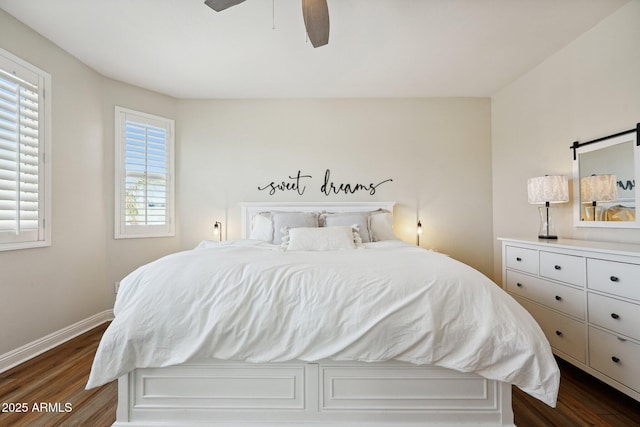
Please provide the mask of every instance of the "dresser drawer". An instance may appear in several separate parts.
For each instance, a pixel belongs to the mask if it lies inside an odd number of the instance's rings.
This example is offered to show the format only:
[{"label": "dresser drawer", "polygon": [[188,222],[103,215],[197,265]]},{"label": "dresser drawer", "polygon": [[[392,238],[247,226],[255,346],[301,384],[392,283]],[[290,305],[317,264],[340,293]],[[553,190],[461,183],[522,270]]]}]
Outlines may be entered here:
[{"label": "dresser drawer", "polygon": [[585,282],[585,258],[578,256],[568,255],[550,252],[540,251],[540,276],[580,286],[584,286]]},{"label": "dresser drawer", "polygon": [[552,347],[557,350],[568,355],[582,363],[586,363],[586,340],[585,327],[583,323],[569,318],[563,315],[521,298],[514,298],[533,316],[540,326]]},{"label": "dresser drawer", "polygon": [[589,322],[623,335],[637,339],[640,339],[640,305],[635,304],[591,293],[588,293],[588,318]]},{"label": "dresser drawer", "polygon": [[550,282],[539,278],[526,275],[515,271],[507,270],[506,275],[506,287],[507,291],[513,294],[533,300],[546,306],[578,318],[584,320],[585,316],[584,303],[584,294],[582,290]]},{"label": "dresser drawer", "polygon": [[536,250],[523,248],[512,246],[507,246],[505,251],[506,265],[509,268],[518,270],[534,274],[538,274],[538,251]]},{"label": "dresser drawer", "polygon": [[588,288],[636,300],[640,300],[640,265],[595,259],[587,259],[587,284]]},{"label": "dresser drawer", "polygon": [[627,340],[621,340],[616,336],[592,327],[589,327],[589,365],[596,370],[638,392],[640,392],[640,345]]}]

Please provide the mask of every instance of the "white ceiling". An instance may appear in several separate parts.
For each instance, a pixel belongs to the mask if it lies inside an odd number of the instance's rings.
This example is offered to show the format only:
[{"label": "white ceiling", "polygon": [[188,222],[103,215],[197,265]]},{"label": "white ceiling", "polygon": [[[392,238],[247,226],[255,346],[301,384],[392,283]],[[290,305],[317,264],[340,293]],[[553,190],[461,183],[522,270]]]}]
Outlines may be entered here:
[{"label": "white ceiling", "polygon": [[0,7],[105,76],[180,98],[391,97],[490,96],[594,26],[630,0],[328,0],[331,28],[329,45],[315,49],[306,40],[300,0],[250,0],[218,14],[204,4],[204,0],[0,0]]}]

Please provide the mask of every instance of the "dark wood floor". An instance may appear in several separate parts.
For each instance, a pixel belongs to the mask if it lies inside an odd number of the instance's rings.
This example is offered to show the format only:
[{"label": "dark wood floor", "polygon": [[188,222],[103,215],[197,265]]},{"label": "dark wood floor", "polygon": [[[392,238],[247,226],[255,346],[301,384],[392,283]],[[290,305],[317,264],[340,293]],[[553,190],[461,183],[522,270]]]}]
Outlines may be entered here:
[{"label": "dark wood floor", "polygon": [[[8,412],[0,413],[0,426],[47,426],[89,426],[93,427],[110,426],[115,420],[117,386],[115,381],[98,389],[84,390],[95,351],[106,326],[105,324],[0,375],[0,402]],[[520,427],[543,427],[556,426],[560,427],[585,426],[640,427],[640,403],[619,392],[576,368],[560,360],[562,376],[557,408],[552,409],[514,387],[513,406],[516,424]],[[14,412],[23,408],[27,412]]]},{"label": "dark wood floor", "polygon": [[[94,427],[109,426],[115,421],[115,411],[117,404],[117,385],[115,381],[103,387],[88,391],[84,389],[96,349],[107,324],[104,324],[19,366],[0,374],[0,402],[4,407],[0,409],[7,412],[0,413],[0,427],[34,426],[38,427],[63,426],[90,426]],[[41,407],[42,404],[51,404],[52,408]],[[20,407],[16,408],[16,404],[27,404]],[[26,408],[26,412],[14,412]]]}]

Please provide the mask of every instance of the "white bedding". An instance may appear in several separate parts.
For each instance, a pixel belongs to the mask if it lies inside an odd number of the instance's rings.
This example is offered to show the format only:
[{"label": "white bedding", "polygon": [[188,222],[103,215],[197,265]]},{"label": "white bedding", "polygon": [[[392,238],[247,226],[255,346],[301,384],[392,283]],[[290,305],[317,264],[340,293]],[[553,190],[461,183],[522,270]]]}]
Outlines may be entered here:
[{"label": "white bedding", "polygon": [[87,388],[102,385],[136,368],[168,366],[205,358],[262,362],[335,360],[374,362],[394,359],[419,364],[436,365],[511,383],[551,406],[555,406],[559,382],[559,371],[546,338],[531,316],[498,286],[474,269],[446,256],[397,241],[366,243],[364,249],[320,252],[289,252],[279,250],[273,245],[247,239],[208,245],[167,256],[139,268],[122,281],[114,308],[115,318],[105,333],[96,354]]}]

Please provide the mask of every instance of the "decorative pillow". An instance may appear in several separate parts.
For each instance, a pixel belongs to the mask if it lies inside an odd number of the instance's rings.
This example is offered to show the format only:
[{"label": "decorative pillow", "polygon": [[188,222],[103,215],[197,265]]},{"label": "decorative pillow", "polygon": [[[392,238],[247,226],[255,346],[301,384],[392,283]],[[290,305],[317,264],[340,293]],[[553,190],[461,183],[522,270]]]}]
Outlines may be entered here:
[{"label": "decorative pillow", "polygon": [[372,241],[394,240],[398,239],[393,230],[393,216],[390,212],[383,210],[372,212],[369,218],[369,226],[371,233]]},{"label": "decorative pillow", "polygon": [[285,237],[283,238],[282,249],[289,251],[318,251],[341,250],[348,250],[363,247],[357,231],[357,226],[336,226],[334,227],[309,227],[285,228]]},{"label": "decorative pillow", "polygon": [[250,239],[259,240],[271,243],[273,240],[274,232],[273,225],[270,212],[261,212],[253,216],[251,226]]},{"label": "decorative pillow", "polygon": [[359,233],[363,243],[372,242],[369,226],[369,217],[373,212],[337,212],[335,213],[323,213],[320,217],[320,224],[327,227],[352,225],[356,224],[359,228]]},{"label": "decorative pillow", "polygon": [[314,212],[287,212],[273,211],[271,214],[271,218],[273,225],[273,230],[274,230],[272,243],[277,244],[281,244],[283,235],[282,229],[286,227],[290,229],[301,227],[318,227],[318,213]]}]

